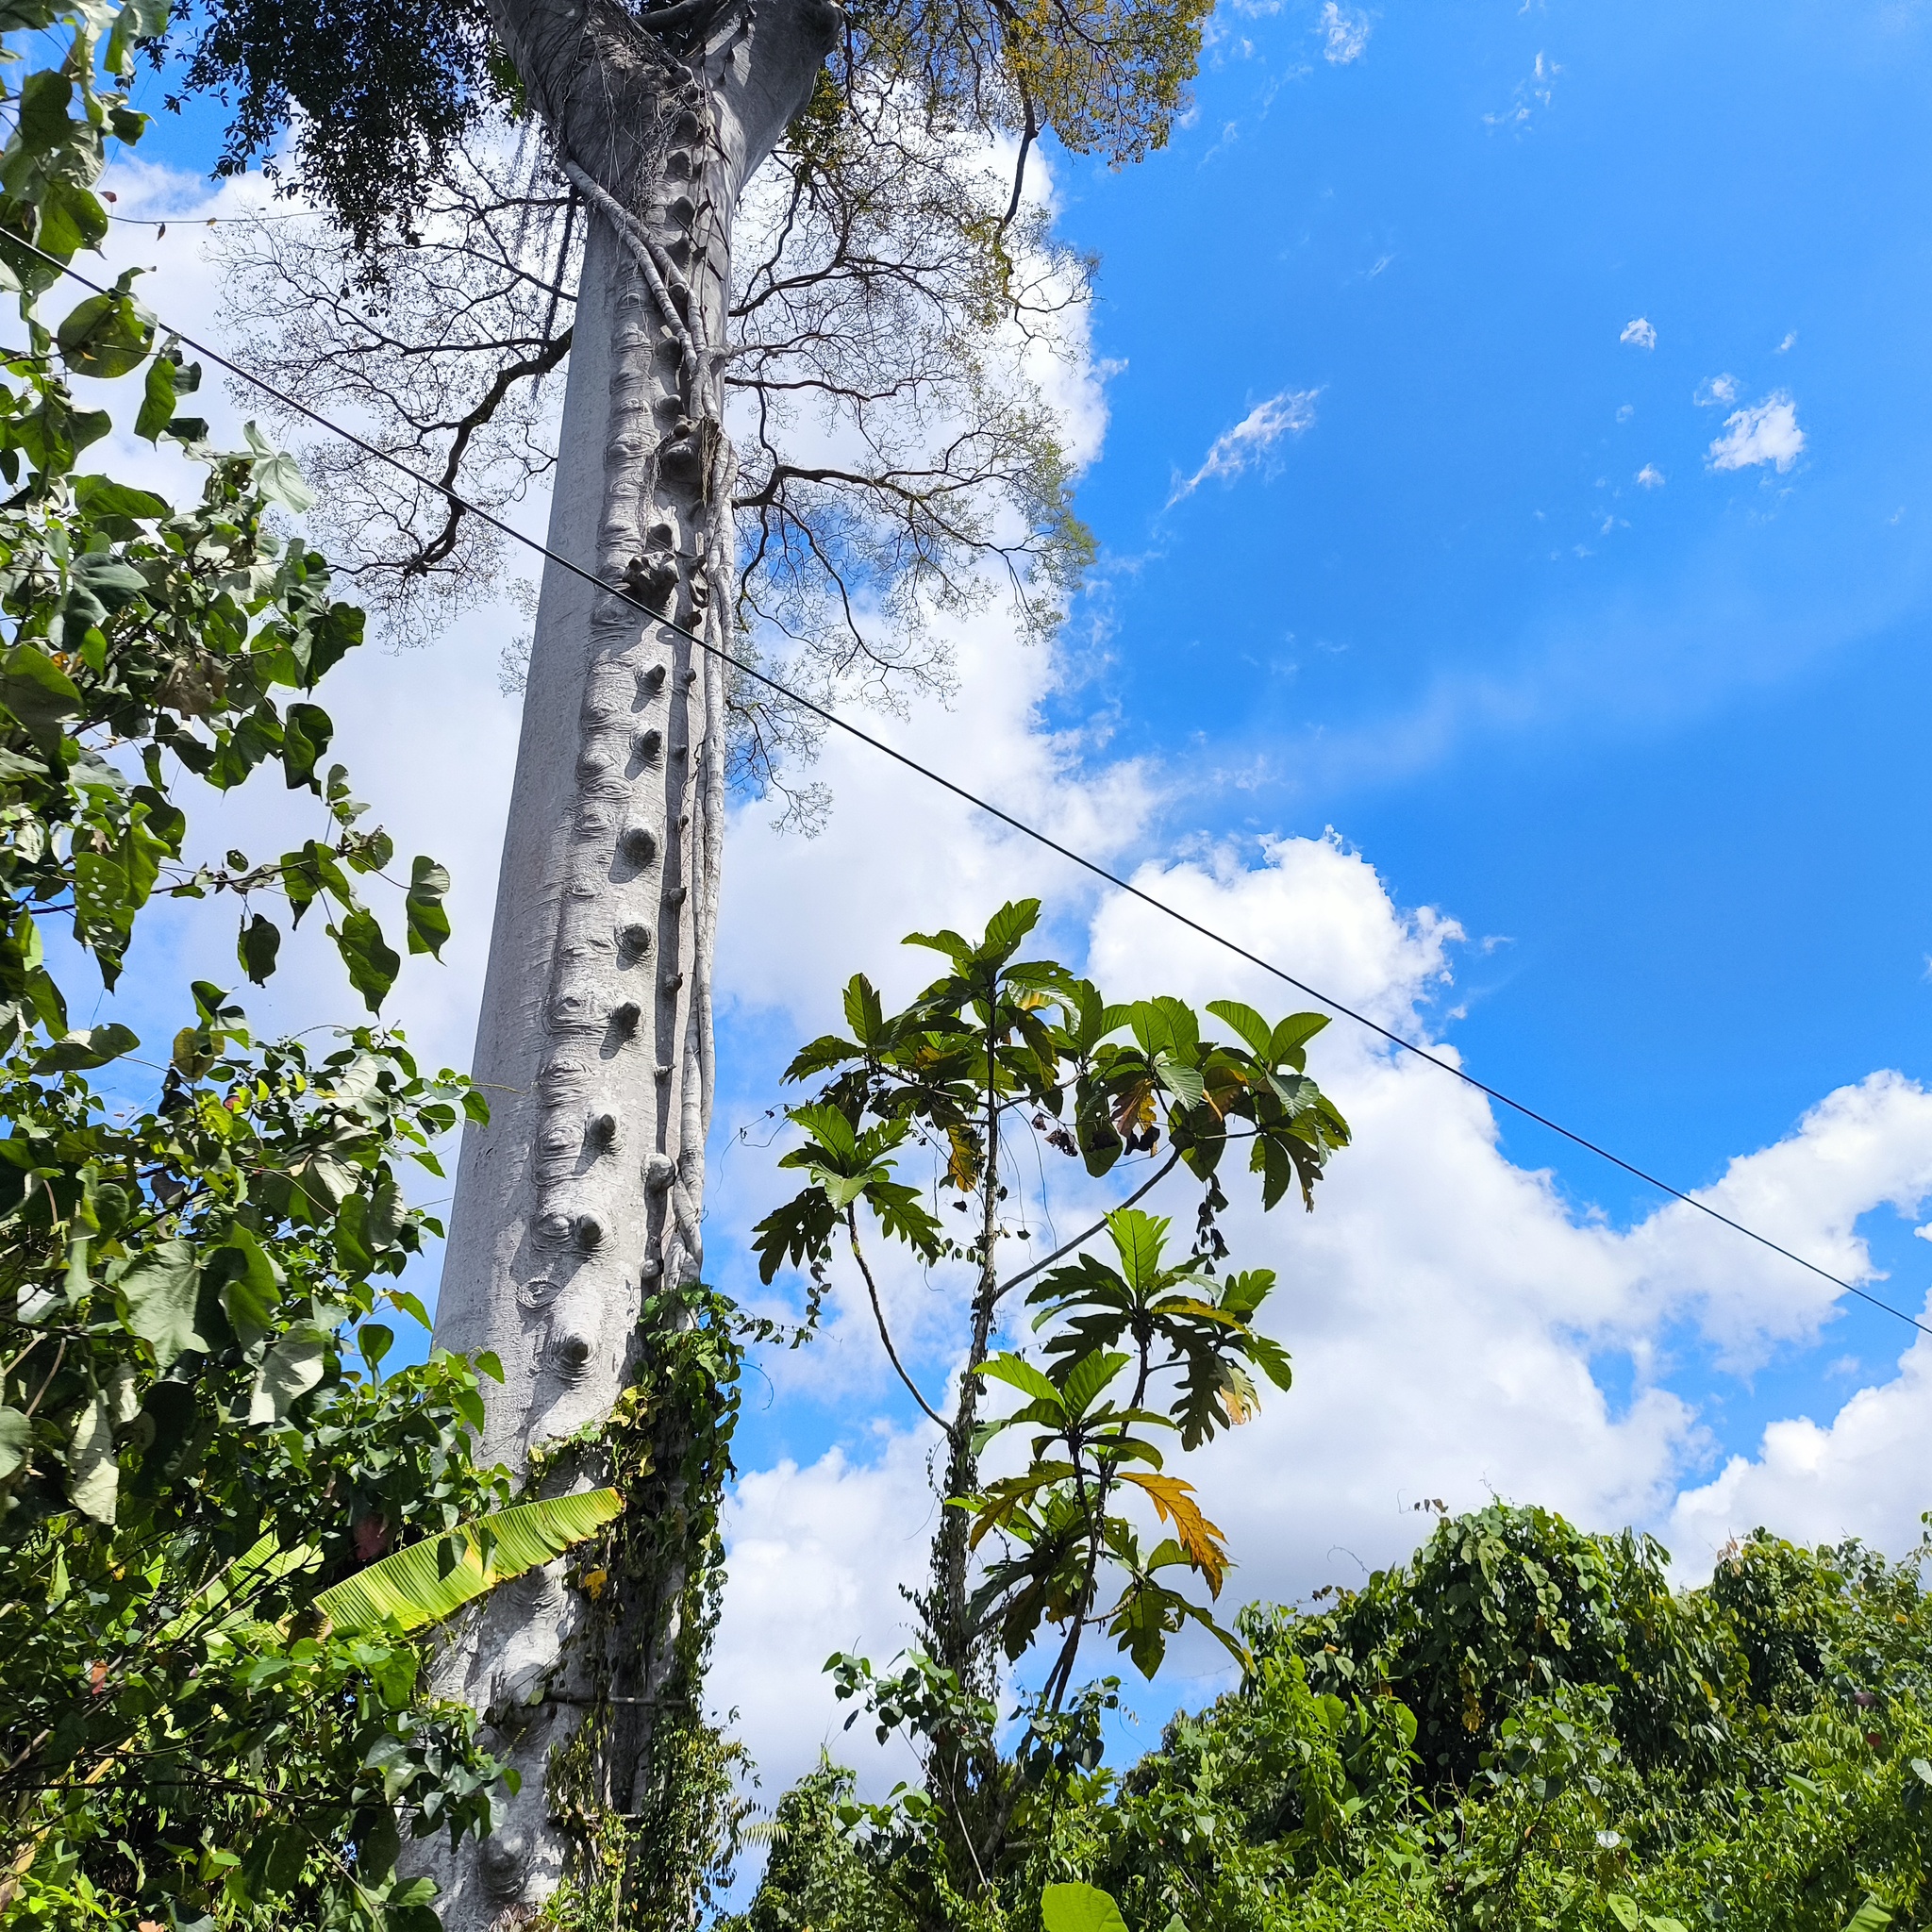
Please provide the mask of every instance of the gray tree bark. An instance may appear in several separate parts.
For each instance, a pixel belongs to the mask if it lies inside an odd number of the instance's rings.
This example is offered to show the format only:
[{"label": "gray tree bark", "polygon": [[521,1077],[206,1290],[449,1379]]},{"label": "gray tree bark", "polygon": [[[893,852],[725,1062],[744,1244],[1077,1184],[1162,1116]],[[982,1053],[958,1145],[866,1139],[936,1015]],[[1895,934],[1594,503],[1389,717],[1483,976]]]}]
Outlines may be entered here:
[{"label": "gray tree bark", "polygon": [[[483,1457],[525,1467],[532,1447],[601,1422],[654,1341],[639,1313],[654,1284],[695,1280],[701,1268],[704,1156],[713,1091],[710,988],[724,826],[724,677],[718,658],[552,562],[541,586],[474,1069],[492,1115],[463,1142],[435,1331],[446,1349],[496,1352],[507,1380],[491,1393]],[[733,549],[731,444],[723,432],[721,393],[733,211],[746,181],[805,101],[841,20],[833,0],[695,0],[636,16],[609,1],[496,0],[495,25],[586,205],[588,230],[550,524],[551,547],[720,647],[728,641]],[[548,1763],[600,1697],[623,1697],[597,1783],[613,1811],[628,1811],[675,1631],[630,1629],[627,1658],[588,1658],[570,1641],[584,1608],[554,1566],[494,1592],[438,1660],[439,1688],[485,1712],[494,1747],[524,1780],[497,1834],[455,1855],[418,1846],[451,1932],[518,1924],[557,1888],[568,1848],[546,1791]]]}]

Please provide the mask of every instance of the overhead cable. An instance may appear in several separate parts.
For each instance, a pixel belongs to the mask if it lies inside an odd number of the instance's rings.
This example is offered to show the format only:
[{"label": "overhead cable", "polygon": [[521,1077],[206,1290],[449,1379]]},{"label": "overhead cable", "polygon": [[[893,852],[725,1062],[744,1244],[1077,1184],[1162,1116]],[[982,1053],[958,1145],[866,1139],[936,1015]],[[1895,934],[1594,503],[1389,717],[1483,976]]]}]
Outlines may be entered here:
[{"label": "overhead cable", "polygon": [[[344,427],[216,350],[157,318],[176,341],[308,421],[445,499],[449,504],[594,587],[617,598],[827,724],[888,758],[1024,837],[1374,1035],[1674,1200],[1930,1337],[1932,1326],[1506,1092],[1284,969],[805,695],[767,673],[652,608],[623,583],[612,583],[459,494],[454,488],[423,475],[398,457]],[[96,295],[111,291],[33,244],[8,235],[6,243],[28,251]]]}]

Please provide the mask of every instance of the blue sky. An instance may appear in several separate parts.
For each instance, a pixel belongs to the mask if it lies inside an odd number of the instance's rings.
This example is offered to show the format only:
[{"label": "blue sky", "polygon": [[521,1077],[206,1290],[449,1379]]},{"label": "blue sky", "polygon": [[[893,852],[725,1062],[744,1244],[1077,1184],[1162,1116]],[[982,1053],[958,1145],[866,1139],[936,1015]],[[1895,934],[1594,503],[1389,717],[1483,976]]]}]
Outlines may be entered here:
[{"label": "blue sky", "polygon": [[[954,774],[1047,819],[1307,976],[1448,1044],[1480,1075],[1689,1188],[1727,1182],[1726,1205],[1918,1313],[1932,1255],[1911,1233],[1932,1187],[1927,781],[1928,489],[1932,20],[1921,5],[1437,5],[1378,10],[1298,3],[1218,13],[1192,115],[1163,153],[1124,173],[1050,154],[1062,234],[1103,259],[1090,347],[1109,413],[1078,496],[1101,559],[1058,652],[1014,653],[987,623],[962,636],[960,706],[888,727]],[[1668,1215],[1636,1184],[1421,1069],[1394,1070],[1336,1030],[1324,1074],[1363,1131],[1314,1222],[1251,1231],[1291,1276],[1281,1317],[1304,1375],[1280,1415],[1201,1478],[1232,1484],[1251,1589],[1284,1595],[1404,1548],[1419,1492],[1478,1504],[1491,1489],[1670,1530],[1690,1562],[1749,1521],[1909,1541],[1932,1418],[1932,1361],[1905,1355],[1912,1331]],[[768,1155],[728,1138],[778,1099],[775,1071],[855,967],[879,968],[914,922],[981,917],[1009,891],[1047,891],[1067,950],[1147,983],[1267,995],[855,754],[833,748],[834,824],[808,845],[742,816],[727,863],[724,1012],[709,1257],[726,1285],[747,1287],[741,1230],[778,1195]],[[799,1659],[860,1638],[891,1652],[878,1579],[917,1572],[924,1443],[843,1307],[816,1357],[775,1360],[749,1397],[721,1676],[774,1774],[799,1768],[824,1722]],[[344,672],[344,737],[398,835],[456,863],[459,942],[450,975],[406,980],[406,1012],[442,1058],[465,1054],[515,717],[492,683],[503,612],[429,652]],[[902,1282],[912,1354],[936,1388],[951,1359],[943,1295]],[[213,125],[201,113],[142,150],[187,172],[207,166]],[[319,1018],[324,982],[296,977],[276,1016]],[[208,313],[208,279],[179,266],[168,299]],[[187,208],[205,190],[154,179],[150,206]]]},{"label": "blue sky", "polygon": [[[1407,897],[1450,905],[1472,933],[1508,938],[1472,980],[1460,1041],[1485,1069],[1699,1180],[1742,1136],[1775,1133],[1820,1086],[1879,1060],[1918,1065],[1932,925],[1917,727],[1924,716],[1927,225],[1905,193],[1925,178],[1925,37],[1917,9],[1439,7],[1382,19],[1357,60],[1330,68],[1304,15],[1228,16],[1191,127],[1159,160],[1125,175],[1084,171],[1069,192],[1068,227],[1104,255],[1098,351],[1120,359],[1107,456],[1081,494],[1110,564],[1110,659],[1083,698],[1118,706],[1120,741],[1252,778],[1216,800],[1223,824],[1343,829]],[[1275,470],[1208,484],[1167,510],[1168,479],[1269,393],[1314,389],[1314,426],[1275,444]],[[1729,410],[1693,403],[1701,384],[1728,374],[1742,404],[1790,394],[1807,445],[1791,468],[1712,472],[1706,454]],[[1639,316],[1657,331],[1651,351],[1618,340]],[[1541,59],[1549,101],[1519,91]]]},{"label": "blue sky", "polygon": [[[1442,905],[1495,950],[1463,955],[1456,1040],[1481,1074],[1689,1185],[1710,1180],[1732,1151],[1775,1137],[1818,1092],[1879,1064],[1923,1073],[1932,915],[1921,736],[1926,713],[1927,227],[1916,197],[1927,165],[1925,14],[1921,8],[1445,6],[1375,15],[1358,58],[1332,64],[1313,8],[1221,13],[1192,125],[1144,169],[1074,175],[1066,226],[1104,258],[1095,346],[1119,361],[1107,453],[1080,498],[1105,546],[1107,660],[1067,703],[1115,708],[1118,740],[1198,772],[1190,817],[1228,830],[1336,827],[1371,856],[1400,898]],[[1216,437],[1270,395],[1314,390],[1313,419],[1246,471],[1164,506]],[[1714,471],[1707,454],[1734,408],[1789,395],[1806,443],[1793,464]],[[1619,1214],[1643,1198],[1586,1158],[1506,1121],[1510,1147]],[[1654,348],[1619,341],[1635,318],[1652,325]],[[1729,375],[1732,406],[1693,400]],[[1914,1304],[1926,1269],[1899,1253]]]}]

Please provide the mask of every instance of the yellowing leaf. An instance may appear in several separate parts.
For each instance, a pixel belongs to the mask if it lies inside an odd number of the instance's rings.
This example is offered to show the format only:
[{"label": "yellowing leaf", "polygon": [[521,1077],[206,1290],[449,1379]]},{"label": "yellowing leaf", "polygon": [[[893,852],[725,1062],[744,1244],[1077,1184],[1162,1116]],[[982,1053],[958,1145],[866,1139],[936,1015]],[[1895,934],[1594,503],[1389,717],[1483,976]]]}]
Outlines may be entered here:
[{"label": "yellowing leaf", "polygon": [[947,1184],[963,1192],[971,1191],[975,1185],[979,1171],[979,1153],[976,1141],[970,1131],[953,1124],[946,1129],[951,1151],[947,1173]]},{"label": "yellowing leaf", "polygon": [[1151,1498],[1160,1518],[1172,1523],[1177,1538],[1192,1564],[1201,1572],[1214,1596],[1219,1594],[1229,1562],[1224,1547],[1224,1533],[1204,1516],[1192,1498],[1192,1486],[1179,1477],[1134,1472],[1122,1472],[1119,1479],[1141,1489]]}]

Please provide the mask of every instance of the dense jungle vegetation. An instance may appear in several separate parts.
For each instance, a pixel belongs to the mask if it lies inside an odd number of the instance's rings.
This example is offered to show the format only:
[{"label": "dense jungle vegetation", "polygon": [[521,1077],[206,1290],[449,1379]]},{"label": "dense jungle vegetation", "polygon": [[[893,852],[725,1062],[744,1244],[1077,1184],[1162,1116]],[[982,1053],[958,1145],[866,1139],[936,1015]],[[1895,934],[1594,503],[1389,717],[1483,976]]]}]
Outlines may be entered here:
[{"label": "dense jungle vegetation", "polygon": [[1084,1751],[1074,1740],[1028,1791],[1009,1870],[986,1886],[950,1868],[917,1803],[860,1804],[849,1774],[826,1763],[778,1803],[764,1881],[733,1932],[913,1932],[941,1926],[1001,1932],[1047,1924],[1047,1931],[1368,1932],[1368,1928],[1603,1928],[1603,1932],[1691,1932],[1717,1924],[1763,1932],[1867,1932],[1922,1924],[1932,1807],[1932,1609],[1920,1580],[1924,1548],[1897,1564],[1856,1543],[1805,1550],[1762,1530],[1724,1555],[1707,1588],[1673,1591],[1662,1548],[1641,1534],[1587,1535],[1546,1509],[1502,1504],[1441,1522],[1412,1560],[1300,1610],[1251,1607],[1240,1621],[1252,1660],[1236,1689],[1167,1726],[1158,1747],[1122,1774],[1097,1765],[1098,1708]]}]

